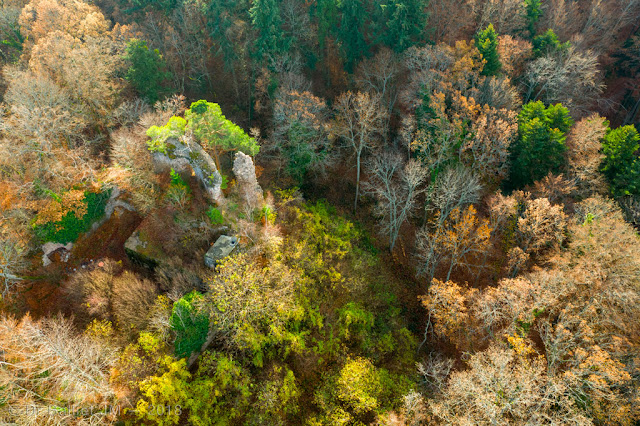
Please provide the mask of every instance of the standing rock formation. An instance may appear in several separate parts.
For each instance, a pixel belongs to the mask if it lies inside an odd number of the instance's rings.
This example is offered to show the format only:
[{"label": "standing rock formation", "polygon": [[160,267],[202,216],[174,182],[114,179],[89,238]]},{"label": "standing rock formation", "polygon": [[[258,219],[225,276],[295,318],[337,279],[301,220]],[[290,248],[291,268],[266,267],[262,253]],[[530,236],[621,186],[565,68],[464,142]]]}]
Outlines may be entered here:
[{"label": "standing rock formation", "polygon": [[233,171],[235,175],[239,189],[239,193],[244,202],[252,209],[259,208],[264,203],[263,192],[257,181],[255,171],[255,167],[251,157],[241,152],[237,152],[235,156],[233,167]]},{"label": "standing rock formation", "polygon": [[203,185],[207,195],[210,200],[219,204],[222,203],[223,199],[221,188],[222,182],[222,177],[210,155],[204,150],[200,144],[187,137],[180,138],[182,139],[172,138],[167,139],[168,152],[165,154],[155,151],[152,155],[155,166],[157,172],[164,171],[172,168],[178,172],[187,170],[188,165],[192,168],[196,176]]}]

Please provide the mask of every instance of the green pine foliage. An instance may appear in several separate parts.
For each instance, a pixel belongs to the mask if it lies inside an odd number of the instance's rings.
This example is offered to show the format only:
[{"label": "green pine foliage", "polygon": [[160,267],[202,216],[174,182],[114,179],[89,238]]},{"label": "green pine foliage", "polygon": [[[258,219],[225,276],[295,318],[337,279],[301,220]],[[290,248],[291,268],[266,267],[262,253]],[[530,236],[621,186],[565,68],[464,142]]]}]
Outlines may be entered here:
[{"label": "green pine foliage", "polygon": [[604,158],[601,166],[601,170],[608,180],[611,186],[611,190],[614,196],[631,195],[640,195],[640,157],[638,156],[640,147],[640,136],[634,126],[628,125],[611,130],[607,133],[602,144],[602,151]]},{"label": "green pine foliage", "polygon": [[220,155],[229,151],[240,151],[248,155],[255,156],[259,150],[259,146],[255,139],[246,134],[243,129],[226,118],[222,113],[220,106],[216,103],[208,102],[204,100],[200,100],[192,103],[190,108],[185,113],[185,118],[188,122],[187,129],[192,131],[193,133],[203,145],[212,149],[215,157],[216,163],[220,169]]},{"label": "green pine foliage", "polygon": [[544,56],[550,53],[557,52],[566,51],[572,44],[568,41],[562,44],[555,33],[552,29],[548,29],[544,34],[535,37],[532,42],[533,46],[533,53],[534,57],[539,57]]},{"label": "green pine foliage", "polygon": [[397,52],[401,52],[414,45],[424,40],[425,34],[425,28],[428,16],[426,12],[427,0],[389,0],[379,6],[383,15],[379,22],[384,22],[384,28],[380,28],[379,35],[383,44],[393,49]]},{"label": "green pine foliage", "polygon": [[526,13],[527,28],[529,32],[529,37],[532,38],[534,37],[536,32],[535,29],[536,25],[543,13],[542,8],[542,0],[524,0],[525,5]]},{"label": "green pine foliage", "polygon": [[271,57],[275,57],[279,54],[287,51],[289,45],[289,41],[284,35],[282,28],[281,16],[279,8],[279,1],[275,0],[254,0],[249,11],[252,25],[257,34],[254,45],[254,55],[257,60],[261,60]]},{"label": "green pine foliage", "polygon": [[370,47],[364,35],[367,29],[366,10],[364,0],[342,0],[337,3],[342,15],[342,17],[339,28],[337,32],[337,37],[340,43],[345,59],[345,67],[348,72],[353,72],[355,65],[365,56],[369,54]]},{"label": "green pine foliage", "polygon": [[224,218],[222,213],[218,208],[211,206],[206,212],[207,217],[208,217],[212,224],[217,225],[224,223]]},{"label": "green pine foliage", "polygon": [[129,64],[125,77],[131,84],[136,91],[147,101],[152,104],[159,100],[162,95],[168,94],[166,83],[171,77],[171,73],[166,70],[166,63],[157,49],[152,50],[148,48],[146,40],[131,39],[127,45],[126,50],[125,59]]},{"label": "green pine foliage", "polygon": [[478,32],[475,38],[475,45],[482,55],[483,58],[486,62],[481,75],[490,76],[497,75],[502,66],[500,62],[498,51],[498,35],[494,29],[493,25],[489,24],[485,29]]},{"label": "green pine foliage", "polygon": [[566,135],[573,123],[567,108],[559,104],[547,107],[540,101],[526,103],[518,117],[519,138],[510,148],[511,160],[510,177],[507,183],[508,189],[516,189],[521,188],[542,178],[550,172],[555,173],[560,173],[565,165]]}]

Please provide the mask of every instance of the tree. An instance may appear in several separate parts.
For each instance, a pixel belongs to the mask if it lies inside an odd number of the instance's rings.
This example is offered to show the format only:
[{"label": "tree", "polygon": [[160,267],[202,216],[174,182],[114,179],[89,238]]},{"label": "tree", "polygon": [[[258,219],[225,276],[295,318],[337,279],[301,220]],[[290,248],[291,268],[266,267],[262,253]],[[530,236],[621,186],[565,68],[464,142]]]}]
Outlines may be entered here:
[{"label": "tree", "polygon": [[462,158],[470,157],[469,164],[472,170],[476,171],[483,181],[492,185],[497,185],[508,175],[508,169],[509,149],[516,140],[517,136],[517,116],[515,112],[503,109],[498,110],[484,106],[482,114],[473,122],[471,133],[460,149]]},{"label": "tree", "polygon": [[98,6],[81,1],[68,2],[70,1],[31,0],[22,10],[19,22],[26,41],[25,50],[29,52],[30,48],[56,31],[61,31],[75,39],[84,41],[107,34],[110,26],[108,21],[100,10]]},{"label": "tree", "polygon": [[399,155],[383,154],[373,158],[369,167],[369,178],[364,187],[365,193],[373,195],[377,201],[375,214],[381,217],[382,226],[381,232],[389,237],[390,251],[393,251],[402,226],[407,221],[415,206],[416,198],[425,190],[419,187],[427,180],[427,173],[416,160],[411,160],[403,166]]},{"label": "tree", "polygon": [[20,4],[14,5],[5,4],[0,13],[0,39],[3,45],[0,50],[0,54],[6,63],[13,63],[17,62],[22,51],[25,38],[20,30],[19,19],[21,12]]},{"label": "tree", "polygon": [[323,172],[333,162],[334,156],[331,154],[327,118],[327,107],[324,101],[308,92],[289,91],[279,94],[275,102],[273,114],[274,126],[274,135],[269,148],[276,151],[283,156],[287,164],[287,172],[299,182],[302,182],[308,171]]},{"label": "tree", "polygon": [[453,211],[458,210],[467,205],[477,202],[481,192],[482,186],[475,175],[463,166],[447,168],[443,173],[438,175],[428,194],[427,200],[428,204],[425,209],[425,222],[427,213],[431,213],[432,220],[423,227],[417,234],[418,257],[420,264],[417,275],[426,275],[428,283],[433,279],[438,267],[445,256],[446,251],[440,250],[437,243],[446,229],[445,224]]},{"label": "tree", "polygon": [[387,113],[384,127],[388,128],[391,117],[398,95],[397,81],[399,70],[399,66],[398,59],[392,50],[383,47],[374,57],[363,59],[357,67],[356,72],[356,82],[361,90],[376,94],[379,98],[383,106],[385,106]]},{"label": "tree", "polygon": [[356,194],[354,204],[354,211],[356,211],[359,198],[361,166],[361,159],[364,151],[373,149],[377,144],[376,137],[384,135],[387,130],[384,126],[386,114],[381,106],[379,97],[365,92],[354,93],[349,91],[340,96],[335,103],[336,119],[333,128],[334,134],[343,139],[353,151],[356,161]]},{"label": "tree", "polygon": [[281,27],[281,20],[278,0],[254,0],[249,11],[251,22],[258,34],[255,41],[254,50],[254,54],[257,60],[262,60],[266,57],[273,57],[287,50],[289,41],[284,37],[284,33]]},{"label": "tree", "polygon": [[640,159],[636,153],[640,147],[640,136],[634,126],[624,126],[608,131],[602,143],[602,151],[604,158],[601,166],[601,170],[608,180],[611,186],[612,193],[617,196],[634,194],[635,195],[640,194]]},{"label": "tree", "polygon": [[32,72],[46,76],[67,92],[77,105],[82,107],[83,114],[88,122],[106,125],[113,109],[122,86],[116,74],[122,62],[121,50],[123,46],[118,40],[113,40],[106,34],[94,37],[89,37],[84,41],[78,41],[68,34],[57,29],[39,40],[33,47],[29,61],[29,68]]},{"label": "tree", "polygon": [[169,320],[171,327],[176,334],[175,345],[175,353],[178,358],[188,358],[194,353],[199,353],[204,344],[207,339],[207,334],[209,326],[209,321],[206,314],[202,312],[199,304],[203,301],[203,296],[194,290],[183,297],[174,303],[171,316]]},{"label": "tree", "polygon": [[[120,401],[115,388],[110,382],[110,369],[115,366],[117,355],[113,347],[104,340],[100,341],[89,334],[78,334],[72,322],[59,316],[36,321],[27,314],[20,320],[4,316],[0,317],[0,345],[3,351],[0,381],[3,387],[3,403],[0,407],[0,418],[12,422],[25,422],[31,424],[44,424],[51,422],[62,424],[76,421],[95,422],[106,424],[113,423],[120,412],[118,405]],[[67,407],[75,407],[71,411]]]},{"label": "tree", "polygon": [[482,75],[491,76],[498,74],[501,68],[500,58],[498,51],[498,36],[494,29],[493,25],[489,24],[485,29],[478,32],[475,38],[475,44],[482,55],[482,58],[486,61],[482,71]]},{"label": "tree", "polygon": [[11,240],[4,235],[1,234],[3,239],[0,243],[0,299],[8,296],[18,282],[23,281],[23,278],[17,274],[26,266],[25,255],[24,251],[17,242]]},{"label": "tree", "polygon": [[498,39],[498,52],[501,59],[502,71],[513,80],[521,76],[524,71],[528,61],[531,56],[532,46],[530,42],[508,35],[500,35]]},{"label": "tree", "polygon": [[595,193],[606,193],[606,183],[603,176],[600,172],[600,167],[604,158],[601,148],[609,127],[609,121],[595,113],[576,123],[567,137],[567,151],[568,177],[575,185],[580,196],[587,197]]},{"label": "tree", "polygon": [[558,52],[566,51],[572,44],[568,41],[565,43],[561,43],[555,33],[552,29],[548,29],[544,34],[534,37],[532,41],[533,51],[533,56],[536,58]]},{"label": "tree", "polygon": [[575,401],[565,393],[565,389],[556,379],[547,377],[544,357],[540,356],[530,359],[516,345],[512,348],[502,348],[496,345],[484,351],[473,354],[467,363],[469,368],[452,373],[443,394],[427,402],[438,421],[449,424],[467,424],[477,422],[489,424],[512,422],[523,424],[539,424],[548,423],[586,425],[591,424],[590,420],[578,412]]},{"label": "tree", "polygon": [[494,26],[496,31],[500,32],[501,34],[518,35],[522,32],[525,26],[526,12],[526,4],[521,0],[487,0],[481,7],[480,18],[478,28],[485,28],[490,24]]},{"label": "tree", "polygon": [[[434,270],[444,259],[448,260],[449,264],[445,281],[450,281],[452,271],[456,268],[470,271],[474,268],[480,269],[484,267],[484,253],[489,247],[491,232],[487,220],[477,218],[476,211],[473,206],[469,206],[463,211],[457,208],[453,209],[445,222],[439,227],[429,232],[427,228],[422,229],[417,236],[418,257],[424,264],[423,268]],[[437,265],[428,265],[435,260],[437,260]]]},{"label": "tree", "polygon": [[525,76],[525,84],[527,89],[524,97],[525,101],[534,100],[542,100],[545,104],[562,103],[576,116],[580,116],[586,113],[591,106],[598,98],[604,87],[601,81],[602,77],[598,67],[598,58],[592,51],[579,51],[573,46],[566,49],[558,50],[546,56],[541,57],[528,64]]},{"label": "tree", "polygon": [[536,31],[536,25],[540,18],[542,14],[542,6],[541,4],[542,0],[525,0],[527,27],[529,34],[529,38],[534,38]]},{"label": "tree", "polygon": [[560,104],[545,107],[541,101],[531,102],[524,106],[518,117],[519,138],[515,144],[511,145],[511,171],[508,185],[512,188],[520,188],[542,178],[550,172],[555,173],[560,173],[565,163],[564,154],[566,150],[565,137],[573,122],[566,108]]},{"label": "tree", "polygon": [[472,318],[469,311],[469,302],[473,297],[477,290],[468,289],[460,286],[454,282],[450,281],[445,282],[434,279],[430,284],[426,295],[420,297],[421,304],[428,312],[427,328],[424,333],[428,333],[431,326],[436,336],[440,338],[445,338],[456,345],[461,351],[468,346],[468,338],[470,333]]},{"label": "tree", "polygon": [[341,44],[341,47],[344,54],[347,72],[352,72],[355,64],[364,56],[368,54],[369,47],[367,42],[364,37],[366,30],[366,10],[363,0],[346,0],[338,2],[338,6],[342,15],[340,24],[337,33],[337,37]]},{"label": "tree", "polygon": [[200,100],[191,104],[190,108],[185,113],[185,118],[188,122],[187,129],[192,131],[202,144],[213,151],[217,167],[220,169],[220,156],[225,152],[238,150],[248,155],[255,156],[259,150],[259,146],[254,138],[250,137],[238,126],[230,121],[223,115],[219,105],[215,103],[208,102],[204,100]]},{"label": "tree", "polygon": [[131,39],[127,45],[125,58],[130,64],[126,74],[126,78],[134,87],[138,93],[150,103],[153,105],[166,90],[163,83],[167,80],[171,78],[171,74],[165,70],[166,65],[161,55],[157,49],[150,51],[145,40]]},{"label": "tree", "polygon": [[384,22],[386,28],[380,28],[379,36],[382,40],[382,43],[397,52],[401,52],[424,39],[425,30],[425,26],[427,22],[428,15],[426,11],[428,0],[387,0],[385,4],[380,4],[381,10],[383,17],[379,18],[381,23]]},{"label": "tree", "polygon": [[86,121],[82,114],[82,109],[73,102],[69,94],[48,77],[27,71],[21,71],[11,68],[5,68],[4,74],[8,84],[4,99],[8,105],[10,114],[5,121],[7,131],[17,138],[36,146],[40,150],[48,153],[69,141],[74,141],[86,125]]},{"label": "tree", "polygon": [[552,206],[547,198],[541,198],[526,202],[526,207],[522,215],[518,220],[517,225],[517,237],[519,246],[527,253],[535,254],[539,254],[543,251],[553,246],[562,244],[565,238],[566,226],[566,217],[560,206]]}]

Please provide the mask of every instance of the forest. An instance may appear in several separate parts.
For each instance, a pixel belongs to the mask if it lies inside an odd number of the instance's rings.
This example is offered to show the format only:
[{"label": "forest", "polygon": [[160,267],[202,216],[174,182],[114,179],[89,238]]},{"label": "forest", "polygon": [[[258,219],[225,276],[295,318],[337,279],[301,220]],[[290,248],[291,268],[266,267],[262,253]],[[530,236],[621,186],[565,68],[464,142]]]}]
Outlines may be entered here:
[{"label": "forest", "polygon": [[0,9],[0,425],[389,425],[640,425],[640,0],[1,0]]}]

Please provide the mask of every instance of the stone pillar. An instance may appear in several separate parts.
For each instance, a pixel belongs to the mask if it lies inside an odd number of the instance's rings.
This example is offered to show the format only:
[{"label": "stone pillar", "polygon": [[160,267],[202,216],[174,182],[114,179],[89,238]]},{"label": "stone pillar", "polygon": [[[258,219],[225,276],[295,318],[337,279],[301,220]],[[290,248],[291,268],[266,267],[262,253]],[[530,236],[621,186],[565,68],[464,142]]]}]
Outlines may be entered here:
[{"label": "stone pillar", "polygon": [[233,170],[237,183],[240,196],[245,203],[252,209],[261,207],[264,203],[263,192],[257,181],[255,171],[255,167],[251,157],[241,152],[237,152],[234,159]]}]

